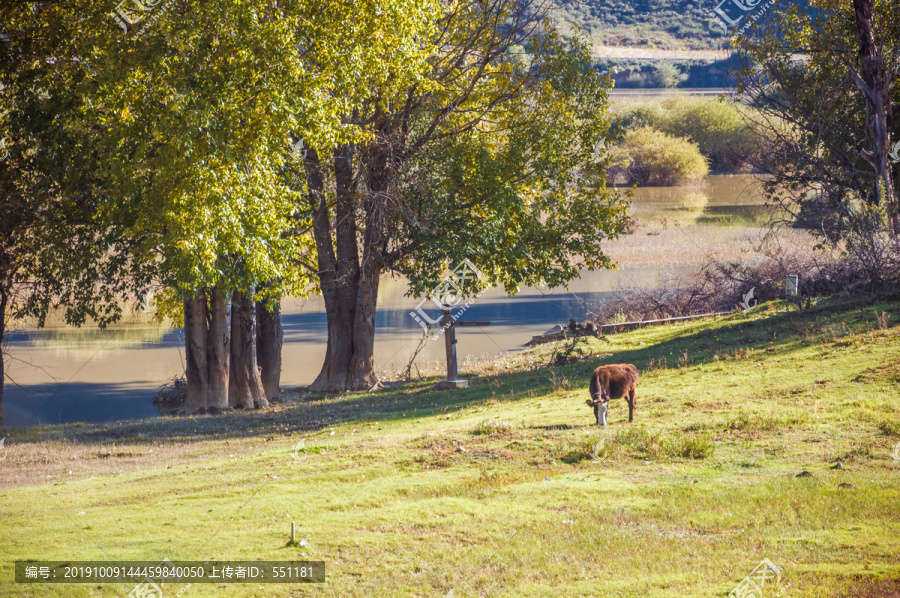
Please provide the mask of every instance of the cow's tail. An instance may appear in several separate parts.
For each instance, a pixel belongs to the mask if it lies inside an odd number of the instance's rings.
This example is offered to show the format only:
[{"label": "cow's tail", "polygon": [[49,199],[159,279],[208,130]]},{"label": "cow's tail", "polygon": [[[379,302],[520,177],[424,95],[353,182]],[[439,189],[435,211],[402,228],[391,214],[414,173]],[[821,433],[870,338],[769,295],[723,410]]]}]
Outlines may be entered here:
[{"label": "cow's tail", "polygon": [[592,376],[590,383],[589,390],[593,405],[601,401],[601,394],[599,376],[596,372]]}]

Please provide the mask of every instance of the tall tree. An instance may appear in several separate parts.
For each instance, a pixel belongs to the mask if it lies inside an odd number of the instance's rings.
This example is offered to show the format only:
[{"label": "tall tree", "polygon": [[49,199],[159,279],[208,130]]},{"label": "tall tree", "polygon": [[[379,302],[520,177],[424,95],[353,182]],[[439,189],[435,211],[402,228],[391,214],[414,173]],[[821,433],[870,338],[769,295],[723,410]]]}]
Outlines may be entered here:
[{"label": "tall tree", "polygon": [[[130,242],[116,228],[105,225],[96,218],[103,188],[97,175],[100,156],[84,148],[95,148],[96,133],[72,117],[84,101],[64,77],[56,77],[60,67],[75,64],[66,42],[71,32],[59,15],[42,9],[40,3],[4,5],[0,11],[0,136],[0,224],[0,343],[14,320],[31,316],[41,328],[52,310],[59,310],[68,324],[79,325],[88,322],[103,327],[121,317],[123,304],[148,282],[148,270],[127,257]],[[0,359],[0,424],[2,420],[3,386],[7,377]],[[80,155],[79,169],[72,168],[74,155]],[[43,24],[37,36],[35,23]]]},{"label": "tall tree", "polygon": [[[341,115],[352,111],[361,93],[394,81],[407,86],[422,68],[424,55],[415,39],[428,31],[433,7],[429,1],[351,5],[337,1],[218,0],[136,5],[113,16],[94,3],[80,0],[47,6],[36,20],[22,12],[23,38],[41,39],[53,22],[63,23],[66,34],[57,38],[56,53],[73,59],[52,63],[48,76],[64,82],[83,101],[71,110],[82,124],[96,132],[97,176],[103,183],[103,195],[96,217],[123,231],[132,242],[129,258],[153,267],[162,308],[177,319],[183,313],[188,385],[187,411],[221,410],[231,406],[264,405],[266,397],[258,392],[262,382],[256,366],[252,302],[277,300],[284,292],[307,289],[305,271],[287,267],[289,260],[306,252],[307,236],[293,233],[305,227],[294,206],[303,189],[292,188],[286,155],[299,137],[323,147],[364,139],[364,132],[343,122]],[[233,292],[238,305],[238,322],[232,322]],[[238,348],[231,345],[232,331],[242,335]],[[240,387],[228,392],[232,378]]]},{"label": "tall tree", "polygon": [[371,143],[347,143],[330,153],[311,151],[307,154],[308,208],[312,216],[319,278],[328,318],[328,343],[323,368],[311,388],[322,391],[363,390],[374,385],[374,332],[379,282],[383,272],[396,269],[409,277],[413,293],[423,291],[446,266],[468,257],[512,293],[522,284],[541,282],[561,284],[576,276],[580,267],[597,268],[609,266],[599,243],[622,232],[625,205],[606,189],[603,170],[591,150],[609,134],[606,104],[609,80],[595,73],[587,47],[575,40],[562,40],[546,19],[546,5],[502,0],[451,3],[439,19],[427,79],[396,92],[378,89],[375,99],[347,117],[347,121],[375,134]]},{"label": "tall tree", "polygon": [[737,42],[743,64],[737,73],[741,97],[761,115],[754,124],[767,147],[758,166],[773,176],[765,183],[769,196],[832,244],[857,231],[879,226],[891,231],[895,237],[900,233],[897,196],[893,181],[897,166],[890,159],[890,137],[900,133],[892,116],[892,106],[900,97],[895,83],[900,63],[900,26],[895,18],[900,6],[896,0],[877,2],[855,0],[852,6],[831,0],[816,0],[810,4],[811,11],[792,4],[774,12],[775,17]]},{"label": "tall tree", "polygon": [[[844,59],[848,72],[864,96],[866,107],[866,124],[872,149],[864,151],[862,155],[871,166],[875,176],[875,196],[879,205],[886,206],[891,229],[895,235],[900,235],[900,210],[895,192],[890,157],[890,138],[893,115],[891,96],[891,89],[897,78],[900,67],[900,28],[897,23],[897,3],[880,2],[881,14],[876,14],[875,0],[852,0],[858,36],[858,51],[855,61],[845,54]],[[889,13],[883,12],[886,5],[891,9]]]}]

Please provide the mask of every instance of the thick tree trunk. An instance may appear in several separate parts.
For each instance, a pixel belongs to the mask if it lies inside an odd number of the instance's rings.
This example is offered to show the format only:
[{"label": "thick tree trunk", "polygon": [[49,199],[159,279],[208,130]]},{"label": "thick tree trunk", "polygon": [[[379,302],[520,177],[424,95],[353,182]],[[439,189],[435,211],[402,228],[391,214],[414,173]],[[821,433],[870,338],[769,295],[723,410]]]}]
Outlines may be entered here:
[{"label": "thick tree trunk", "polygon": [[207,350],[207,357],[209,372],[209,382],[207,398],[207,411],[224,411],[229,408],[228,387],[229,380],[230,344],[230,324],[231,300],[230,293],[218,286],[212,289],[210,296],[210,313],[209,336]]},{"label": "thick tree trunk", "polygon": [[257,357],[261,372],[261,379],[265,397],[270,400],[279,398],[280,390],[280,378],[282,363],[283,331],[280,318],[280,306],[277,302],[272,309],[268,309],[265,302],[261,301],[256,305],[257,323]]},{"label": "thick tree trunk", "polygon": [[334,246],[330,224],[330,216],[322,191],[322,178],[317,154],[307,161],[309,175],[310,207],[316,211],[314,231],[319,259],[319,274],[328,323],[328,342],[324,364],[311,389],[326,392],[368,390],[378,381],[374,365],[375,318],[380,277],[384,265],[383,254],[387,233],[384,229],[388,222],[387,213],[390,203],[386,192],[389,186],[388,159],[381,146],[374,147],[375,156],[368,173],[368,190],[363,206],[365,217],[365,230],[362,238],[360,259],[360,243],[356,221],[357,196],[353,175],[352,146],[341,146],[334,151],[334,164],[336,188]]},{"label": "thick tree trunk", "polygon": [[377,297],[380,275],[380,269],[373,271],[371,276],[363,277],[359,289],[353,325],[353,344],[347,386],[347,390],[369,390],[378,380],[374,366],[375,318],[377,306]]},{"label": "thick tree trunk", "polygon": [[308,152],[307,169],[309,174],[310,206],[315,212],[314,235],[317,246],[319,278],[326,310],[328,333],[325,359],[321,370],[310,389],[323,392],[343,392],[354,388],[349,384],[352,358],[354,354],[355,314],[359,284],[359,265],[356,234],[354,189],[352,179],[352,155],[350,146],[343,146],[335,150],[336,200],[336,218],[335,237],[337,252],[333,243],[330,215],[323,191],[323,181],[318,155],[314,152]]},{"label": "thick tree trunk", "polygon": [[257,358],[257,328],[256,305],[250,295],[235,291],[232,303],[229,402],[231,406],[243,409],[264,408],[268,407]]},{"label": "thick tree trunk", "polygon": [[891,91],[894,75],[886,62],[883,49],[877,46],[874,24],[874,0],[853,0],[854,9],[859,37],[859,73],[853,72],[854,80],[865,96],[867,115],[867,127],[873,146],[873,150],[862,155],[871,164],[875,172],[875,196],[878,204],[886,209],[891,230],[894,235],[900,235],[900,210],[894,190],[892,171],[892,164],[889,158],[890,146],[890,134],[892,123]]},{"label": "thick tree trunk", "polygon": [[207,407],[206,399],[208,382],[208,372],[206,348],[208,343],[208,313],[207,300],[204,293],[200,293],[192,298],[184,299],[184,331],[185,343],[187,394],[184,409],[188,413],[205,412]]},{"label": "thick tree trunk", "polygon": [[379,112],[376,116],[377,126],[381,133],[377,134],[367,175],[368,191],[364,204],[365,214],[365,229],[362,242],[362,254],[354,322],[353,351],[350,368],[348,386],[351,390],[367,390],[378,381],[374,366],[375,321],[379,283],[382,270],[385,266],[384,253],[386,249],[392,202],[389,196],[391,181],[391,157],[389,153],[388,133],[389,121],[387,115]]},{"label": "thick tree trunk", "polygon": [[184,300],[185,338],[187,396],[183,410],[187,413],[198,413],[223,411],[229,408],[228,395],[230,339],[230,295],[217,286],[208,293],[201,291],[195,297]]},{"label": "thick tree trunk", "polygon": [[336,194],[334,227],[332,231],[330,213],[323,190],[323,179],[318,154],[313,151],[308,152],[306,164],[309,187],[309,206],[314,212],[314,236],[317,244],[318,270],[328,324],[326,355],[321,371],[310,388],[322,392],[339,392],[370,389],[377,381],[374,365],[375,319],[378,289],[383,263],[387,202],[386,190],[388,183],[386,157],[380,154],[369,174],[369,193],[364,205],[366,227],[362,240],[362,256],[361,260],[357,224],[357,197],[353,174],[353,148],[345,144],[334,151],[334,166]]},{"label": "thick tree trunk", "polygon": [[352,310],[349,316],[342,302],[332,301],[330,305],[326,298],[326,314],[328,327],[325,359],[319,374],[309,389],[321,392],[343,392],[348,390],[348,384],[350,363],[353,352],[354,329],[353,325]]}]

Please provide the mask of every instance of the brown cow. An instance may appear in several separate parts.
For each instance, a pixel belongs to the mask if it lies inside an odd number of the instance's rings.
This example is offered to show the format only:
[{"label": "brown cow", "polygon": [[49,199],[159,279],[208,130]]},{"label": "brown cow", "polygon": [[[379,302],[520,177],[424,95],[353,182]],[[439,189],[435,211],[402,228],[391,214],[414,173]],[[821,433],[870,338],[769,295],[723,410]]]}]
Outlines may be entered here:
[{"label": "brown cow", "polygon": [[632,422],[636,401],[636,386],[639,374],[637,368],[630,364],[616,364],[597,367],[592,376],[590,384],[590,394],[592,398],[587,400],[587,404],[593,407],[597,425],[607,425],[606,416],[610,399],[626,398],[629,406],[629,422]]}]

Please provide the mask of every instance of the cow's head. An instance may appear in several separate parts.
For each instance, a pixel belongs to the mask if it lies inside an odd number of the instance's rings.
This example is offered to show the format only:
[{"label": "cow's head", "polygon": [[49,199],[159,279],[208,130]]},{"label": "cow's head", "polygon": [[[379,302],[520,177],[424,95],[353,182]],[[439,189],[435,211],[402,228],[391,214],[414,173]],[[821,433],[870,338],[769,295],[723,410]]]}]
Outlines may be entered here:
[{"label": "cow's head", "polygon": [[599,394],[594,396],[586,401],[587,405],[592,407],[602,403],[607,405],[610,400],[610,395],[605,389],[601,388]]},{"label": "cow's head", "polygon": [[598,425],[607,426],[607,413],[609,402],[605,401],[598,404],[597,406],[598,412],[597,411],[598,421]]}]

